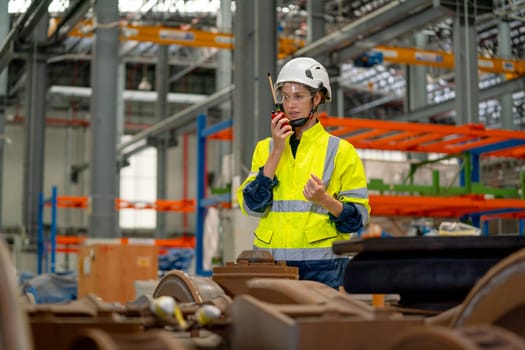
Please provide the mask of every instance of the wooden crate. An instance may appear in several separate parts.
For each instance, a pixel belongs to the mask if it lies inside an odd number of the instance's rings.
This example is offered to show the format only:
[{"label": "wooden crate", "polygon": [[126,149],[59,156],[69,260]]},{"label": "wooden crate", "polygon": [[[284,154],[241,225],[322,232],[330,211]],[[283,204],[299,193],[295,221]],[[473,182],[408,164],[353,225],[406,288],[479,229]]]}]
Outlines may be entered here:
[{"label": "wooden crate", "polygon": [[96,294],[99,297],[108,302],[118,302],[125,303],[135,299],[134,281],[139,280],[146,280],[157,279],[158,267],[158,247],[151,245],[138,245],[132,244],[128,245],[112,244],[94,244],[81,247],[78,259],[78,298],[82,297],[90,293]]}]

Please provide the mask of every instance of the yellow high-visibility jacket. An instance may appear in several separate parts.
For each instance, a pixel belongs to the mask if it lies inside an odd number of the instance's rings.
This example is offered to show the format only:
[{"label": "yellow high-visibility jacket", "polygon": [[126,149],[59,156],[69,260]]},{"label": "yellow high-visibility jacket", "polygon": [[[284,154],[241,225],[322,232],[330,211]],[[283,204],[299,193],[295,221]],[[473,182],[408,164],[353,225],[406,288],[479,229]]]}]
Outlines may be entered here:
[{"label": "yellow high-visibility jacket", "polygon": [[241,185],[237,192],[237,196],[242,212],[247,215],[260,216],[260,221],[255,231],[254,248],[270,249],[276,260],[321,260],[334,258],[331,248],[334,241],[349,239],[349,234],[339,232],[325,209],[306,199],[303,194],[303,188],[312,173],[323,180],[327,192],[342,202],[353,202],[361,215],[364,225],[368,222],[370,211],[366,181],[366,177],[362,163],[355,149],[349,142],[329,134],[319,122],[302,134],[295,158],[293,157],[291,148],[288,141],[275,173],[278,183],[273,189],[273,204],[263,213],[253,212],[244,204],[243,189],[256,178],[259,170],[266,162],[272,146],[272,138],[267,138],[258,142],[253,155],[250,174]]}]

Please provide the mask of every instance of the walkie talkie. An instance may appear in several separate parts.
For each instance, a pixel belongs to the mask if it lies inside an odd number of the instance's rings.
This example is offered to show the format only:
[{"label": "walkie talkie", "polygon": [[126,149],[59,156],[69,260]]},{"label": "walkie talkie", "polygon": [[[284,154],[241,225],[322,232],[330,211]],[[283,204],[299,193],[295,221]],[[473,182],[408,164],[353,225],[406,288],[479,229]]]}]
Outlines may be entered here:
[{"label": "walkie talkie", "polygon": [[[270,87],[272,93],[273,101],[275,106],[275,110],[276,111],[272,112],[272,119],[276,117],[276,116],[280,114],[280,112],[284,112],[282,108],[282,105],[278,103],[277,102],[275,93],[272,79],[270,73],[268,73],[268,79]],[[288,123],[286,123],[282,125],[288,125]]]},{"label": "walkie talkie", "polygon": [[281,105],[277,103],[272,79],[270,73],[266,73],[268,74],[268,79],[270,87],[272,94],[273,99],[275,106],[275,112],[280,112],[281,110]]}]

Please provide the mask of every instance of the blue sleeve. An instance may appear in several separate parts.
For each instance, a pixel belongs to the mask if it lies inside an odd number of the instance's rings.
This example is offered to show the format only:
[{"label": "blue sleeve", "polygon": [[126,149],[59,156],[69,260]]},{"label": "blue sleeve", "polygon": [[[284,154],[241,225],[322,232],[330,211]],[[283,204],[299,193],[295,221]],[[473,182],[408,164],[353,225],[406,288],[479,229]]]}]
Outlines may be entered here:
[{"label": "blue sleeve", "polygon": [[251,210],[255,212],[263,213],[266,209],[272,205],[273,201],[273,194],[272,189],[278,184],[278,180],[275,176],[273,180],[263,175],[263,167],[261,167],[255,179],[250,183],[243,189],[243,195],[244,201],[247,207]]},{"label": "blue sleeve", "polygon": [[343,210],[339,217],[336,217],[330,213],[329,214],[330,220],[335,223],[336,227],[338,231],[344,233],[348,233],[359,232],[363,228],[362,217],[356,207],[354,203],[343,202]]}]

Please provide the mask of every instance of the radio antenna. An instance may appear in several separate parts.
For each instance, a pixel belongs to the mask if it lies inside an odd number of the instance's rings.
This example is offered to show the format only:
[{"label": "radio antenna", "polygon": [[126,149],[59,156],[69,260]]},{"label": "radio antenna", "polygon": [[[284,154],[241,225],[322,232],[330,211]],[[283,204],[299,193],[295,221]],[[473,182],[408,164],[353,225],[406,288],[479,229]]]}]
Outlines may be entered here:
[{"label": "radio antenna", "polygon": [[270,73],[266,73],[268,74],[268,79],[270,87],[272,94],[273,100],[275,105],[277,106],[277,103],[274,89],[273,84],[272,77],[271,79],[271,75]]}]

